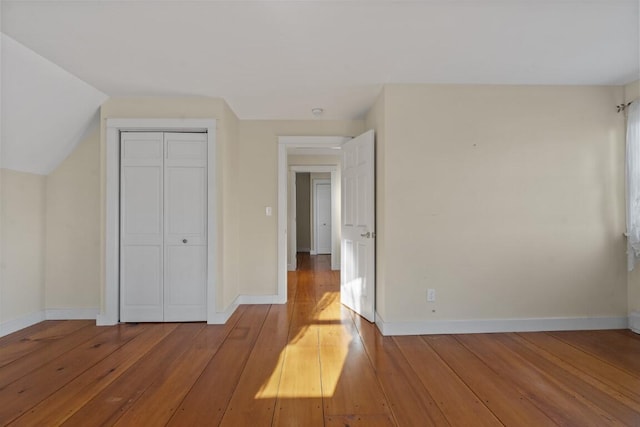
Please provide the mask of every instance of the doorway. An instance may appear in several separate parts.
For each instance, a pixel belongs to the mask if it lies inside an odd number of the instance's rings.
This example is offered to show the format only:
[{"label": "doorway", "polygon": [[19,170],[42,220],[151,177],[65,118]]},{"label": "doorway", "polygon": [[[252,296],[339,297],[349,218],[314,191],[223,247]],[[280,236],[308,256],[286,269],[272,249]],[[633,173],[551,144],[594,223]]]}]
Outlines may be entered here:
[{"label": "doorway", "polygon": [[105,155],[105,207],[104,266],[105,270],[104,283],[101,301],[103,307],[96,320],[97,325],[116,325],[120,319],[120,159],[120,134],[125,131],[172,132],[202,132],[206,134],[207,142],[207,188],[206,201],[208,209],[206,229],[207,233],[206,306],[206,319],[208,323],[224,323],[226,319],[225,314],[216,312],[216,266],[217,254],[216,241],[217,219],[215,206],[217,194],[216,178],[216,119],[168,119],[110,118],[106,120]]},{"label": "doorway", "polygon": [[354,138],[344,137],[299,137],[291,136],[278,138],[278,225],[277,302],[282,303],[287,302],[287,270],[294,270],[293,262],[297,254],[292,249],[295,245],[295,230],[291,219],[296,217],[292,212],[294,205],[291,201],[295,182],[294,170],[290,166],[290,155],[295,152],[307,154],[326,154],[340,149],[341,169],[340,197],[342,214],[339,223],[341,250],[340,273],[340,302],[373,323],[375,317],[375,134],[372,129]]}]

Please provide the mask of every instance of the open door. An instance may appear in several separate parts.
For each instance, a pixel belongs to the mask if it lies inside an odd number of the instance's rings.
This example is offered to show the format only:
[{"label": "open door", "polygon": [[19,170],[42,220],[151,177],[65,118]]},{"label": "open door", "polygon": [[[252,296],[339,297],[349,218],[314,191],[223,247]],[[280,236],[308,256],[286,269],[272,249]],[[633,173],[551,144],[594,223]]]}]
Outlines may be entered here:
[{"label": "open door", "polygon": [[375,316],[375,180],[374,131],[370,130],[342,145],[343,154],[341,187],[342,201],[341,228],[342,233],[341,248],[341,302],[348,307],[369,321],[374,322]]}]

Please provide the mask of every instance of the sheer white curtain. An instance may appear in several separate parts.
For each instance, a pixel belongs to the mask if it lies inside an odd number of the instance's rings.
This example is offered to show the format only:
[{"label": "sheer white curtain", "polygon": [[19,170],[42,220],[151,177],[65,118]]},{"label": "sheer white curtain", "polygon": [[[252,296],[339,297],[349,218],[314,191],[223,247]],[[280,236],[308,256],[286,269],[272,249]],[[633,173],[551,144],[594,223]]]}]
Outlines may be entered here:
[{"label": "sheer white curtain", "polygon": [[628,268],[629,271],[633,270],[636,263],[640,258],[640,100],[637,100],[627,107],[626,161],[626,184],[627,216]]}]

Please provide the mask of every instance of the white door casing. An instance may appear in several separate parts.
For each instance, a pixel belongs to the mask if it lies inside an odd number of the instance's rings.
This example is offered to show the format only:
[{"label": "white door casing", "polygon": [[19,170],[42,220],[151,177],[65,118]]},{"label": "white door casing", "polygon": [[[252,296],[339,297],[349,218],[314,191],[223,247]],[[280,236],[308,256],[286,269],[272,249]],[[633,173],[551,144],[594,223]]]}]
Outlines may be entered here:
[{"label": "white door casing", "polygon": [[206,287],[207,282],[207,134],[196,133],[123,132],[121,148],[121,219],[120,284],[121,292],[120,313],[121,321],[198,321],[207,319]]},{"label": "white door casing", "polygon": [[217,202],[218,192],[216,184],[217,171],[216,150],[216,133],[217,123],[216,119],[170,118],[106,118],[105,123],[105,133],[104,144],[105,156],[104,173],[105,185],[103,189],[105,199],[103,215],[104,220],[103,259],[104,266],[103,287],[101,297],[101,310],[96,319],[96,325],[116,325],[120,318],[120,133],[128,131],[151,131],[204,132],[207,136],[207,212],[207,294],[206,298],[207,310],[207,322],[211,324],[225,323],[231,312],[227,310],[218,312],[216,289],[218,285],[217,268],[218,263],[219,243],[217,237]]},{"label": "white door casing", "polygon": [[[306,150],[312,148],[323,150],[323,154],[337,153],[331,150],[339,149],[342,144],[351,138],[342,136],[278,136],[278,198],[277,221],[278,234],[277,255],[277,293],[273,299],[274,303],[285,303],[287,299],[287,270],[288,264],[287,260],[288,250],[287,228],[289,224],[288,211],[288,174],[289,168],[287,157],[289,149],[305,149],[309,155],[312,150]],[[336,182],[336,172],[331,168],[316,169],[318,166],[291,166],[292,170],[299,172],[331,172],[332,181]],[[339,263],[332,258],[332,268],[339,269]]]},{"label": "white door casing", "polygon": [[314,180],[314,235],[315,250],[317,254],[330,254],[332,250],[331,233],[331,219],[332,215],[331,196],[331,180]]},{"label": "white door casing", "polygon": [[374,131],[370,130],[342,145],[343,156],[342,169],[342,204],[341,227],[342,231],[341,270],[341,302],[369,321],[375,322],[375,163]]}]

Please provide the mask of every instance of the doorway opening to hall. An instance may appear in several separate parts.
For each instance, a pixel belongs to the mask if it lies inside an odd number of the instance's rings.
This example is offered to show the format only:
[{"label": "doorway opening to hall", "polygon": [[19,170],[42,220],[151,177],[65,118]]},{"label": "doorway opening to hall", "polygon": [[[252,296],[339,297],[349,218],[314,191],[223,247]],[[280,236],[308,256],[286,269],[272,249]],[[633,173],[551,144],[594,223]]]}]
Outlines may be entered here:
[{"label": "doorway opening to hall", "polygon": [[327,269],[331,269],[331,255],[333,250],[332,233],[338,224],[333,224],[333,209],[337,209],[335,213],[339,218],[338,206],[332,199],[331,173],[327,172],[314,173],[310,172],[296,172],[295,178],[296,182],[296,204],[295,208],[296,226],[296,270],[303,268],[310,268],[309,264],[321,266],[326,263]]}]

